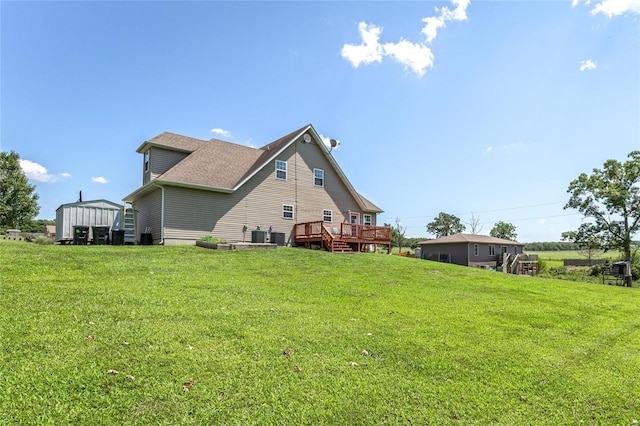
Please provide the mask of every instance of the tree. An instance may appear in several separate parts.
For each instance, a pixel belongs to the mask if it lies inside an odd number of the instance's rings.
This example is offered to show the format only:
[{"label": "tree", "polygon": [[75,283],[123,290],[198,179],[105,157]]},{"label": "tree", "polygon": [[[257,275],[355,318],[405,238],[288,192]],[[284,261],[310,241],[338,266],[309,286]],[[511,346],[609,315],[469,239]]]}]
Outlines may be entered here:
[{"label": "tree", "polygon": [[517,235],[515,226],[510,223],[507,223],[502,221],[498,221],[490,231],[490,235],[493,237],[505,239],[514,241],[517,239]]},{"label": "tree", "polygon": [[23,225],[28,224],[39,212],[40,208],[37,202],[38,196],[35,192],[35,186],[29,185],[28,181],[19,164],[19,155],[12,151],[10,153],[0,152],[0,227],[7,228],[19,228]]},{"label": "tree", "polygon": [[475,216],[472,211],[471,213],[471,217],[468,223],[467,224],[469,225],[471,234],[477,234],[482,231],[483,226],[480,224],[480,220],[479,216]]},{"label": "tree", "polygon": [[440,212],[438,216],[431,222],[427,224],[426,228],[429,233],[434,234],[438,238],[454,234],[463,232],[465,228],[461,221],[458,217],[442,212]]},{"label": "tree", "polygon": [[590,223],[583,223],[578,229],[577,231],[570,231],[562,232],[561,237],[563,241],[569,241],[578,245],[580,250],[583,250],[586,254],[588,259],[592,259],[595,252],[601,249],[602,245],[602,239],[600,234],[596,228]]},{"label": "tree", "polygon": [[391,240],[392,246],[395,242],[399,248],[399,252],[401,252],[402,246],[405,240],[406,226],[402,227],[400,220],[396,217],[396,225],[395,227],[390,224],[385,223],[384,226],[391,228]]},{"label": "tree", "polygon": [[[631,254],[632,238],[640,229],[640,151],[632,151],[628,156],[628,160],[623,163],[612,159],[605,161],[602,169],[594,168],[591,175],[583,173],[570,183],[567,192],[572,195],[564,208],[576,209],[586,218],[593,220],[587,224],[590,231],[600,236],[602,249],[616,249],[622,251],[627,262],[631,262]],[[625,283],[628,287],[632,286],[632,277],[626,276]]]}]

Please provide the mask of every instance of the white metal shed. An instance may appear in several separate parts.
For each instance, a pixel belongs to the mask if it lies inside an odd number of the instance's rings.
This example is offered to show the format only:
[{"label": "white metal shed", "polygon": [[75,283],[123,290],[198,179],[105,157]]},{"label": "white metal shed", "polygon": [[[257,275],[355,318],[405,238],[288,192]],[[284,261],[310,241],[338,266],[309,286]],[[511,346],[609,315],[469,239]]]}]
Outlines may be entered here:
[{"label": "white metal shed", "polygon": [[74,226],[85,226],[89,227],[89,239],[93,239],[92,232],[92,226],[107,226],[112,229],[118,215],[123,209],[123,205],[106,200],[100,199],[101,200],[83,201],[74,203],[62,204],[56,211],[56,233],[55,240],[60,241],[73,240]]}]

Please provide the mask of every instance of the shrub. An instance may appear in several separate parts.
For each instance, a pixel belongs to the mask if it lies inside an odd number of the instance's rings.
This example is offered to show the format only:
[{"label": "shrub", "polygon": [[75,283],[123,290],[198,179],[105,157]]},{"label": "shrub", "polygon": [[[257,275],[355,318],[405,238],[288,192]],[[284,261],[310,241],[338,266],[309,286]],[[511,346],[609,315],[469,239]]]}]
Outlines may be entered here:
[{"label": "shrub", "polygon": [[546,270],[547,269],[547,265],[546,261],[540,258],[538,260],[538,272],[542,272]]},{"label": "shrub", "polygon": [[223,244],[227,243],[227,240],[225,239],[219,238],[212,235],[207,235],[209,236],[202,237],[197,241],[201,241],[211,243]]},{"label": "shrub", "polygon": [[39,245],[49,245],[54,243],[53,239],[50,238],[42,235],[38,236],[32,241],[32,242]]}]

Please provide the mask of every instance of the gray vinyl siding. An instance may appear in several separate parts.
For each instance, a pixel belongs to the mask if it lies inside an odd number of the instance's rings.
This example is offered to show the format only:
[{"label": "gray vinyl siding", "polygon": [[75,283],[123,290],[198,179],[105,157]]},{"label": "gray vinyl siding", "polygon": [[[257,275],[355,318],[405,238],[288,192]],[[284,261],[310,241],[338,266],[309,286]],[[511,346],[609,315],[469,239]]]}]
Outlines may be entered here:
[{"label": "gray vinyl siding", "polygon": [[422,257],[425,259],[439,261],[443,255],[449,255],[450,263],[467,266],[469,259],[468,260],[469,251],[467,243],[451,243],[449,244],[425,244],[421,245],[422,249]]},{"label": "gray vinyl siding", "polygon": [[148,227],[150,227],[153,240],[155,243],[159,242],[162,236],[161,231],[161,190],[159,187],[158,189],[148,194],[135,202],[134,207],[137,213],[136,220],[136,240],[140,239],[140,235]]},{"label": "gray vinyl siding", "polygon": [[[423,258],[429,260],[439,260],[441,254],[449,255],[451,263],[465,266],[469,266],[475,264],[483,264],[497,261],[500,253],[502,252],[502,246],[494,244],[495,254],[490,256],[489,252],[489,244],[482,243],[469,243],[466,242],[462,243],[423,244],[421,244]],[[522,249],[515,245],[506,245],[508,254],[522,253]],[[478,248],[478,255],[475,254],[475,245],[477,244]]]},{"label": "gray vinyl siding", "polygon": [[[263,231],[272,227],[273,232],[283,232],[287,242],[292,243],[292,234],[295,223],[323,220],[323,209],[332,210],[333,216],[332,226],[338,227],[340,223],[347,220],[349,211],[359,212],[361,220],[364,214],[316,143],[307,144],[298,142],[289,147],[274,160],[269,163],[235,192],[230,194],[176,187],[166,187],[165,198],[165,244],[187,243],[206,235],[212,235],[232,241],[251,240],[251,231],[260,227]],[[287,162],[287,180],[275,179],[275,163],[276,159]],[[324,187],[314,186],[314,168],[323,169],[325,173]],[[282,204],[294,205],[294,219],[282,219]],[[375,225],[376,215],[372,213],[372,224]],[[242,227],[247,226],[247,233],[243,236]]]},{"label": "gray vinyl siding", "polygon": [[[143,184],[147,183],[151,180],[155,179],[162,174],[178,163],[189,154],[184,152],[178,152],[154,147],[150,148],[149,163],[149,171],[144,173]],[[143,155],[143,172],[144,170],[144,153]]]}]

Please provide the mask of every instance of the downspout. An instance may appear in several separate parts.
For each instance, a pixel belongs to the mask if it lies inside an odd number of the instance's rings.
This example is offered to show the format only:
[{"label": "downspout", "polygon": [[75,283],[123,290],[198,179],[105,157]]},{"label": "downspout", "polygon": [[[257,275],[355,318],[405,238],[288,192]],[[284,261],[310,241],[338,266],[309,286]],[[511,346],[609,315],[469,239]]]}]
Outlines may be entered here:
[{"label": "downspout", "polygon": [[153,185],[160,188],[161,190],[161,238],[158,244],[162,245],[164,244],[165,224],[164,226],[165,220],[165,187],[157,184],[158,183],[153,182]]}]

